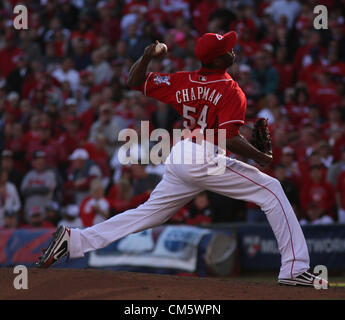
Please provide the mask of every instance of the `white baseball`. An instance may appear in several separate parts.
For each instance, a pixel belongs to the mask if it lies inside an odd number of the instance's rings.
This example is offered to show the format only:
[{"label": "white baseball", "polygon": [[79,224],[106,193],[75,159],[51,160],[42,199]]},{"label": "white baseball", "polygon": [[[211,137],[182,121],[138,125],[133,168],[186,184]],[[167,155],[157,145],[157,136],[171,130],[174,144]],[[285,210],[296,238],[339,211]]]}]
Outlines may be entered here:
[{"label": "white baseball", "polygon": [[155,47],[155,53],[157,54],[161,54],[163,52],[167,52],[168,50],[167,46],[163,43],[158,43]]}]

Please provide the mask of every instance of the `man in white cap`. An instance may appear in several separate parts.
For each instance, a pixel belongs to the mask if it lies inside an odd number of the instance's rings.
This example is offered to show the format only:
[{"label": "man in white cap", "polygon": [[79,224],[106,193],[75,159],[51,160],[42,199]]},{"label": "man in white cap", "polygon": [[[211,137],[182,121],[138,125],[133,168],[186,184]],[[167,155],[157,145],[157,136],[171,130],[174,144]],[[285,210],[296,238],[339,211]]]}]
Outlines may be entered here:
[{"label": "man in white cap", "polygon": [[68,171],[68,180],[65,184],[65,195],[68,201],[72,202],[79,205],[84,198],[89,195],[89,190],[91,181],[96,177],[100,177],[102,176],[100,168],[89,158],[88,152],[84,149],[78,148],[70,155],[69,159],[72,163]]},{"label": "man in white cap", "polygon": [[56,174],[47,166],[46,155],[45,151],[36,151],[33,156],[32,165],[32,169],[24,177],[21,187],[21,192],[25,200],[25,217],[28,222],[29,218],[29,213],[32,207],[39,207],[43,209],[53,198],[54,194],[57,184]]},{"label": "man in white cap", "polygon": [[79,216],[79,207],[76,205],[70,204],[72,205],[68,205],[63,211],[63,218],[58,224],[58,226],[65,226],[71,228],[83,228],[83,225],[81,220]]}]

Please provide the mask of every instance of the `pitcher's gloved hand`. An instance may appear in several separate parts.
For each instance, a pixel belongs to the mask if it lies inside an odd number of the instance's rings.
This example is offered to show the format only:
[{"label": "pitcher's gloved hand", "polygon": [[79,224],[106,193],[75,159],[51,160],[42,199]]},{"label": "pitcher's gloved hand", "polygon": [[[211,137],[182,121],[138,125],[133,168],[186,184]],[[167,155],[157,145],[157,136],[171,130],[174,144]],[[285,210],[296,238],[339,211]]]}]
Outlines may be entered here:
[{"label": "pitcher's gloved hand", "polygon": [[[251,142],[254,147],[268,156],[267,159],[271,158],[272,161],[272,145],[267,119],[263,118],[259,118],[255,123],[254,127],[252,131],[252,137]],[[269,163],[271,161],[267,161],[267,163],[263,163],[259,165],[265,165]]]}]

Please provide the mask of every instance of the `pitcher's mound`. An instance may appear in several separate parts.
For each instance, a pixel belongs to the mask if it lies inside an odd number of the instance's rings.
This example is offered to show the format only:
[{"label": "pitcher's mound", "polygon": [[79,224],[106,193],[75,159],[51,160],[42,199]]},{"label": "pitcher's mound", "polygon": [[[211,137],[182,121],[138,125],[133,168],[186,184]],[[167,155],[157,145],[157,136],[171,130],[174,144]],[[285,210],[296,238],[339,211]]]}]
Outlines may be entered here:
[{"label": "pitcher's mound", "polygon": [[15,290],[13,284],[14,278],[19,275],[13,273],[13,268],[2,268],[0,272],[0,300],[7,299],[105,299],[128,300],[230,300],[253,299],[257,300],[272,299],[345,299],[345,288],[336,287],[325,290],[317,290],[313,288],[290,287],[280,286],[274,281],[256,281],[238,278],[208,278],[186,277],[126,272],[85,269],[29,269],[28,276],[28,290]]}]

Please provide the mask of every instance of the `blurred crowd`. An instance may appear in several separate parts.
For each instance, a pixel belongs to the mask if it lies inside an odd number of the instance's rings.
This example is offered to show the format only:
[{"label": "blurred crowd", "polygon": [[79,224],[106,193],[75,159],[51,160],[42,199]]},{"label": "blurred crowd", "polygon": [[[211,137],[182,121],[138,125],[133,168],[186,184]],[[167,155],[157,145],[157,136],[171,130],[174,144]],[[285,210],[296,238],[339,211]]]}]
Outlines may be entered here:
[{"label": "blurred crowd", "polygon": [[[140,133],[141,120],[150,120],[150,129],[163,128],[170,132],[181,127],[181,119],[171,106],[156,101],[128,88],[126,84],[129,68],[142,53],[145,47],[156,40],[166,43],[169,49],[168,56],[150,63],[150,71],[161,72],[191,71],[201,67],[194,56],[194,45],[198,36],[206,32],[224,33],[235,29],[239,38],[235,49],[237,57],[229,72],[245,92],[248,101],[246,125],[242,127],[242,134],[250,140],[252,125],[259,116],[268,119],[272,134],[274,157],[273,164],[261,170],[279,179],[302,225],[345,222],[345,62],[345,0],[266,0],[262,1],[250,0],[111,0],[107,1],[85,0],[23,0],[29,11],[28,30],[14,30],[13,25],[13,8],[18,0],[5,0],[0,3],[0,228],[50,227],[63,224],[73,227],[88,227],[146,201],[164,173],[164,165],[121,165],[121,144],[118,134],[122,129],[131,128]],[[264,222],[266,217],[255,204],[241,202],[204,191],[174,216],[170,223],[204,224],[235,221]],[[328,29],[314,29],[314,7],[320,3],[328,7]],[[253,165],[251,160],[238,158]]]}]

